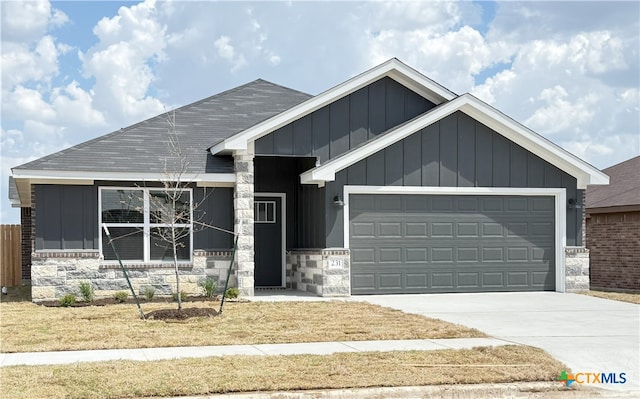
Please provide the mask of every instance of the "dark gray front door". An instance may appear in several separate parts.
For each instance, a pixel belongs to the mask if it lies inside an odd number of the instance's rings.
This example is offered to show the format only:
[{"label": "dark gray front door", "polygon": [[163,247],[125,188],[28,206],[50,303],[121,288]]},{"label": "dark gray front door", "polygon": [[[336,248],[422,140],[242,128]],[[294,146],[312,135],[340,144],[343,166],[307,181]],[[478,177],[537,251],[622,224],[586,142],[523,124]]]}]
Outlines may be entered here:
[{"label": "dark gray front door", "polygon": [[255,254],[255,287],[282,287],[282,264],[283,260],[282,245],[282,199],[279,197],[270,197],[256,196],[254,202],[254,220]]},{"label": "dark gray front door", "polygon": [[553,197],[421,195],[387,195],[362,194],[350,196],[349,244],[351,251],[352,294],[461,292],[555,290],[555,214]]}]

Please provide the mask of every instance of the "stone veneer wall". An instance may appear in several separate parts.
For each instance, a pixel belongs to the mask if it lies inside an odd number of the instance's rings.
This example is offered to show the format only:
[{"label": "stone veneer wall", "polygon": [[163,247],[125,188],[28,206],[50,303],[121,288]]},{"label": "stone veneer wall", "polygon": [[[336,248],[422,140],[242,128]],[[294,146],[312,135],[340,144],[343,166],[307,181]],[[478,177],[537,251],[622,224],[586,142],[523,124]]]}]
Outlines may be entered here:
[{"label": "stone veneer wall", "polygon": [[571,291],[588,290],[589,288],[589,249],[582,247],[565,247],[565,290],[571,292]]},{"label": "stone veneer wall", "polygon": [[308,292],[325,297],[342,297],[350,295],[350,258],[348,249],[319,249],[315,250],[295,250],[288,252],[286,257],[287,275],[287,288]]},{"label": "stone veneer wall", "polygon": [[236,182],[234,194],[234,226],[236,234],[239,234],[236,252],[236,267],[238,279],[237,285],[241,295],[246,296],[254,296],[254,274],[255,270],[254,253],[254,166],[253,155],[243,154],[234,154],[234,168],[236,176]]},{"label": "stone veneer wall", "polygon": [[[37,251],[32,254],[31,277],[33,302],[55,300],[70,292],[79,296],[79,283],[84,282],[91,282],[97,298],[111,297],[118,291],[130,291],[125,278],[118,264],[104,263],[100,258],[98,251],[68,251]],[[200,280],[210,277],[218,281],[218,291],[222,292],[230,261],[231,251],[208,252],[195,250],[192,264],[180,266],[179,271],[182,291],[194,296],[202,292],[198,284]],[[125,264],[128,275],[136,294],[143,295],[144,289],[150,285],[158,296],[171,295],[175,290],[175,272],[172,265],[160,264],[138,265],[129,265]],[[238,284],[233,274],[230,279],[230,288]]]}]

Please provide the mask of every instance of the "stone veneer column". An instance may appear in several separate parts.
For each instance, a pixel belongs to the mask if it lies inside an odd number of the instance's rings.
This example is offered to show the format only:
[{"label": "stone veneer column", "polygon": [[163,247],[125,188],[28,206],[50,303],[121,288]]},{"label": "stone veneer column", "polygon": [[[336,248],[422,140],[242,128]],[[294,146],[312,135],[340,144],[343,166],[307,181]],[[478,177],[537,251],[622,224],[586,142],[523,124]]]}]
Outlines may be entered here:
[{"label": "stone veneer column", "polygon": [[235,260],[236,264],[238,287],[241,295],[246,296],[254,296],[254,271],[255,267],[254,258],[254,168],[253,155],[245,153],[236,153],[234,156],[234,162],[236,179],[236,183],[234,195],[234,230],[239,236]]},{"label": "stone veneer column", "polygon": [[590,287],[590,272],[589,249],[582,247],[565,247],[565,289],[569,292],[573,292],[583,290],[588,290]]}]

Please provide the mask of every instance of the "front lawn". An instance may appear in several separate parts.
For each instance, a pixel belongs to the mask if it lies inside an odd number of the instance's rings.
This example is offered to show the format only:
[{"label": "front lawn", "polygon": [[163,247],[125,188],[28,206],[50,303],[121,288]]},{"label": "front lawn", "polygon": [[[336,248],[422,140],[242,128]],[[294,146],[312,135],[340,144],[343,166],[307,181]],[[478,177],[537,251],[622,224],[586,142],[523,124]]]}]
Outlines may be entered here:
[{"label": "front lawn", "polygon": [[358,353],[342,353],[329,356],[307,355],[285,356],[241,356],[214,358],[169,360],[156,362],[120,361],[53,366],[18,366],[2,368],[3,394],[13,399],[40,398],[103,398],[160,397],[256,391],[381,387],[452,384],[501,383],[521,381],[554,381],[566,367],[539,349],[523,346],[503,346],[503,347],[454,350]]},{"label": "front lawn", "polygon": [[[355,302],[332,301],[328,302],[226,302],[223,316],[190,319],[183,321],[140,320],[136,306],[131,304],[69,308],[55,308],[41,306],[26,302],[0,302],[0,352],[17,352],[191,346],[243,344],[378,340],[480,337],[486,336],[477,330],[442,321],[370,304]],[[143,303],[143,309],[147,312],[157,309],[175,307],[176,303]],[[183,307],[220,307],[218,302],[187,302]]]},{"label": "front lawn", "polygon": [[594,291],[590,290],[588,291],[579,291],[578,293],[580,294],[592,296],[606,299],[627,302],[636,304],[640,304],[640,293],[615,292],[603,291]]}]

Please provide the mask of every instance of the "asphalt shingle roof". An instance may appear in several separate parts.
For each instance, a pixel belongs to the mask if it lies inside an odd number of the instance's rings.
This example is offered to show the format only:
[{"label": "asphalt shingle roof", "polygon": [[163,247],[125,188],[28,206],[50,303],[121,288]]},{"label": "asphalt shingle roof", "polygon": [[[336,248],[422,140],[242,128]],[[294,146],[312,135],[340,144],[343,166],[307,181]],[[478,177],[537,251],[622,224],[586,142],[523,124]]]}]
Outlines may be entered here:
[{"label": "asphalt shingle roof", "polygon": [[627,206],[640,205],[640,155],[601,171],[610,176],[610,181],[609,185],[599,186],[588,186],[586,198],[586,208],[605,208],[619,206]]},{"label": "asphalt shingle roof", "polygon": [[165,160],[176,156],[168,147],[168,114],[175,112],[176,133],[181,147],[188,155],[190,163],[187,173],[228,173],[233,171],[233,162],[231,157],[212,156],[207,150],[212,145],[307,100],[310,95],[259,79],[254,81],[168,112],[119,130],[19,166],[12,169],[94,172],[124,172],[165,173]]}]

